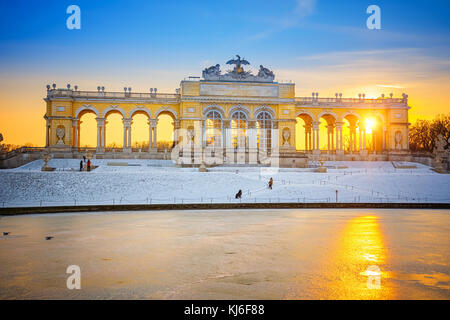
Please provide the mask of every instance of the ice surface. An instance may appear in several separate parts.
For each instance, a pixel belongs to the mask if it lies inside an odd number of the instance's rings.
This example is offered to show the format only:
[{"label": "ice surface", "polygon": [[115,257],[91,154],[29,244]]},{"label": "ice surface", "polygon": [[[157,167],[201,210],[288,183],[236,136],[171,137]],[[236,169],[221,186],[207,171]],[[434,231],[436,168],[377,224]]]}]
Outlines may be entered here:
[{"label": "ice surface", "polygon": [[[25,299],[297,299],[450,299],[450,259],[449,252],[450,216],[448,210],[313,209],[297,210],[253,210],[169,211],[106,213],[56,214],[4,217],[0,218],[0,232],[9,231],[9,236],[0,236],[0,299],[20,298]],[[67,277],[66,270],[69,265],[78,265],[81,270],[81,290],[69,290],[66,286]],[[368,288],[369,267],[378,267],[380,279],[380,288]],[[46,241],[45,236],[54,236],[52,240]]]}]

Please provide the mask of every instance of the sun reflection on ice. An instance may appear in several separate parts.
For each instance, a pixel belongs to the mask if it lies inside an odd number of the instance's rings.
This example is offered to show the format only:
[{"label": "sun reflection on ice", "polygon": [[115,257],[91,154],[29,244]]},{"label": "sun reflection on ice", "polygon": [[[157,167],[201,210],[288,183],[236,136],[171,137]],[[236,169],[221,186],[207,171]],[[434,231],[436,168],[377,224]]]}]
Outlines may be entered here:
[{"label": "sun reflection on ice", "polygon": [[[362,216],[351,219],[347,224],[337,239],[336,245],[333,249],[331,254],[326,258],[325,267],[330,281],[322,284],[325,288],[321,293],[321,298],[330,299],[392,299],[394,295],[393,289],[388,284],[386,280],[389,278],[389,272],[383,271],[386,264],[387,256],[387,251],[378,221],[378,217],[374,216]],[[378,279],[379,286],[374,286],[370,285],[373,279]]]}]

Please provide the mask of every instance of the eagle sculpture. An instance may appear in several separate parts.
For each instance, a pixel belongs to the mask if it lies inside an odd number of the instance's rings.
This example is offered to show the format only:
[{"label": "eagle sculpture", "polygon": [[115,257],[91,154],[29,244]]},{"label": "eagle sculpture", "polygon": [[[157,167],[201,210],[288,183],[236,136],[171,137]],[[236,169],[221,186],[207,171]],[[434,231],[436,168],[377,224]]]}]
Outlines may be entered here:
[{"label": "eagle sculpture", "polygon": [[250,64],[247,60],[243,59],[238,55],[236,55],[237,59],[233,59],[229,60],[226,64],[233,64],[235,65],[235,69],[236,73],[240,74],[244,72],[243,67],[242,69],[241,65],[250,65]]}]

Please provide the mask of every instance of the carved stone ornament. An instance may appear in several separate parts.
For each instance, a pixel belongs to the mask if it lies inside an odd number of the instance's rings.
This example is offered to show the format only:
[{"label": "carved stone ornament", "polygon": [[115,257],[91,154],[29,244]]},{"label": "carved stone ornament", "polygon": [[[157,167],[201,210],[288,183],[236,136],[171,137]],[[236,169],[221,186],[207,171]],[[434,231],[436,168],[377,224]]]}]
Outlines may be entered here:
[{"label": "carved stone ornament", "polygon": [[403,139],[401,131],[396,131],[395,134],[395,149],[400,150],[402,149],[402,139]]},{"label": "carved stone ornament", "polygon": [[250,71],[245,71],[242,65],[251,65],[246,59],[241,59],[238,54],[235,59],[231,59],[226,63],[234,66],[233,70],[229,71],[225,74],[221,74],[220,65],[218,64],[214,65],[203,70],[202,75],[205,80],[214,81],[235,81],[258,82],[273,82],[275,77],[273,72],[267,68],[266,68],[261,65],[259,71],[257,75],[253,75]]},{"label": "carved stone ornament", "polygon": [[283,136],[284,142],[283,146],[287,146],[291,145],[289,143],[290,132],[289,129],[283,131]]},{"label": "carved stone ornament", "polygon": [[65,135],[65,129],[64,127],[60,127],[56,129],[56,134],[59,140],[58,140],[57,144],[60,145],[64,145],[64,143],[63,139]]}]

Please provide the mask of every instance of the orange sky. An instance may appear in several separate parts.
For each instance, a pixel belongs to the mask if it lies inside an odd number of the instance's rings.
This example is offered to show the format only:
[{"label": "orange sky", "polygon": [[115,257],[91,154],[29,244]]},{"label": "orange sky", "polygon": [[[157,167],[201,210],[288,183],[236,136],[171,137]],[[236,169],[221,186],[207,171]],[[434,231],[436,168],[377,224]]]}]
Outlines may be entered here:
[{"label": "orange sky", "polygon": [[[358,93],[365,93],[367,98],[378,97],[383,93],[387,96],[391,92],[398,98],[404,92],[409,95],[410,121],[414,122],[417,118],[432,119],[435,115],[449,113],[450,89],[450,74],[446,71],[450,63],[446,60],[424,56],[416,50],[402,50],[388,52],[339,52],[298,58],[300,65],[289,69],[274,69],[277,79],[290,80],[296,82],[296,96],[310,96],[312,91],[319,92],[319,97],[334,97],[335,92],[342,92],[344,97],[357,97]],[[28,143],[42,147],[45,142],[45,122],[43,118],[45,111],[45,103],[43,99],[46,94],[45,84],[53,82],[47,80],[51,75],[41,76],[33,74],[5,74],[0,72],[0,131],[4,137],[4,143],[22,145]],[[154,76],[150,82],[142,71],[134,78],[128,72],[125,83],[133,86],[133,92],[147,92],[149,86],[158,87],[159,92],[173,93],[185,76],[200,73],[192,70],[148,70]],[[58,75],[53,78],[59,87],[65,87],[65,83],[77,84],[81,90],[96,90],[98,77],[86,71],[75,78],[64,82],[65,76]],[[121,91],[124,85],[124,75],[122,70],[103,75],[109,80],[101,82],[108,90]],[[132,131],[132,141],[148,141],[148,126],[144,119],[136,118]],[[111,118],[109,131],[107,128],[107,143],[115,141],[121,144],[123,137],[121,121]],[[90,126],[93,135],[82,135],[81,144],[95,144],[95,119]],[[158,129],[158,140],[171,140],[171,131]],[[90,122],[86,119],[85,125]]]}]

